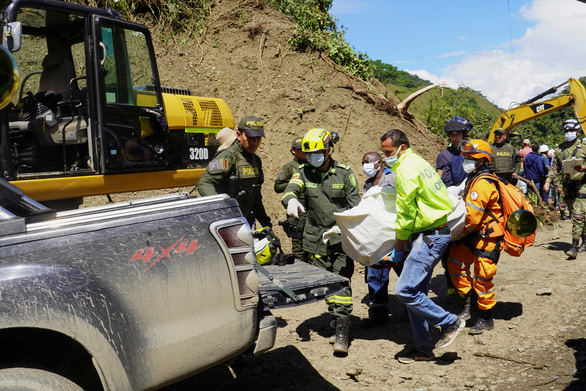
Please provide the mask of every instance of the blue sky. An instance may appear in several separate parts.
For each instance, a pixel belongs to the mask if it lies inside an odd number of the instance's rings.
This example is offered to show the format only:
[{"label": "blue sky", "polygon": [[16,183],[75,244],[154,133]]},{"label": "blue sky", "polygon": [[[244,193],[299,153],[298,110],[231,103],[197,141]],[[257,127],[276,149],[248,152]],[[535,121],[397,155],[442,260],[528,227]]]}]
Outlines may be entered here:
[{"label": "blue sky", "polygon": [[574,0],[362,0],[334,0],[330,13],[338,20],[338,25],[346,29],[345,37],[356,51],[368,54],[371,59],[380,60],[436,83],[444,82],[451,87],[466,86],[479,91],[501,108],[508,108],[512,102],[521,102],[551,87],[562,83],[570,77],[578,78],[586,75],[586,4]]}]

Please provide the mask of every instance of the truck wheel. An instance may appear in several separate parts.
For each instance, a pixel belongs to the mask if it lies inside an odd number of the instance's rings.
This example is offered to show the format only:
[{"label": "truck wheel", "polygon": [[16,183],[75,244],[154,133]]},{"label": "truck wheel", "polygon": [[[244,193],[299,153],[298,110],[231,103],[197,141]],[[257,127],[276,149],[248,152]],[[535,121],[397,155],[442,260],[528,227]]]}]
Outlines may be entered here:
[{"label": "truck wheel", "polygon": [[0,390],[29,391],[53,391],[57,390],[64,391],[83,391],[83,389],[68,379],[54,373],[38,369],[24,368],[9,368],[0,370]]}]

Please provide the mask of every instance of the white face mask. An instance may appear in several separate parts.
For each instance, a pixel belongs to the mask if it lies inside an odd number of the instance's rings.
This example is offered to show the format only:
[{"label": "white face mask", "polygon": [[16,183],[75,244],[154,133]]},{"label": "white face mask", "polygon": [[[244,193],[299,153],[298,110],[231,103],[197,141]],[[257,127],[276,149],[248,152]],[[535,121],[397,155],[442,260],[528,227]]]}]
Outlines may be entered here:
[{"label": "white face mask", "polygon": [[468,174],[473,172],[476,168],[476,161],[474,160],[464,159],[462,164],[463,168],[464,171]]},{"label": "white face mask", "polygon": [[378,170],[375,166],[375,165],[380,162],[376,162],[372,163],[363,163],[363,170],[364,174],[371,178],[375,176],[377,174]]},{"label": "white face mask", "polygon": [[575,131],[568,131],[570,132],[565,132],[564,137],[567,142],[572,142],[576,140],[577,138],[577,132]]},{"label": "white face mask", "polygon": [[310,165],[311,165],[317,168],[321,167],[324,163],[325,159],[325,155],[324,153],[320,154],[314,153],[308,153],[306,157],[306,159]]},{"label": "white face mask", "polygon": [[400,146],[395,154],[384,158],[385,163],[387,166],[388,167],[392,169],[393,167],[397,162],[399,158],[399,156],[398,156],[401,149]]}]

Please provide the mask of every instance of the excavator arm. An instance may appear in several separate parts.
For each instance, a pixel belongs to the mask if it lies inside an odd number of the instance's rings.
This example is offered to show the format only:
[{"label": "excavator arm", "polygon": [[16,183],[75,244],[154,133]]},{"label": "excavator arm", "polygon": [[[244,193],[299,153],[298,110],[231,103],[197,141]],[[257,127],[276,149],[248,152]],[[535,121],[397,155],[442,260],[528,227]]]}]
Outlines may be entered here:
[{"label": "excavator arm", "polygon": [[[517,106],[502,113],[493,124],[488,139],[489,144],[494,141],[494,131],[498,128],[504,129],[507,134],[515,127],[521,124],[539,117],[564,108],[569,106],[573,106],[574,114],[584,129],[586,124],[586,89],[578,80],[571,78],[565,82],[558,86],[554,87],[535,97]],[[570,91],[569,95],[560,95],[556,97],[544,100],[539,100],[545,96],[553,93],[566,84],[570,85]]]}]

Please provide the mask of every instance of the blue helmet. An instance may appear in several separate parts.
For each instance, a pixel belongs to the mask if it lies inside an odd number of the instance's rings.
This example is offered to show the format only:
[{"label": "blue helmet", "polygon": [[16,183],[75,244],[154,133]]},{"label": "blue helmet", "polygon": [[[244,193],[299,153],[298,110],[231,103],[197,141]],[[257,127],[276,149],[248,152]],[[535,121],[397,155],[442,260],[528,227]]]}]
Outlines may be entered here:
[{"label": "blue helmet", "polygon": [[448,134],[455,131],[463,131],[464,135],[473,128],[473,124],[469,121],[461,117],[455,116],[447,122],[443,130]]}]

